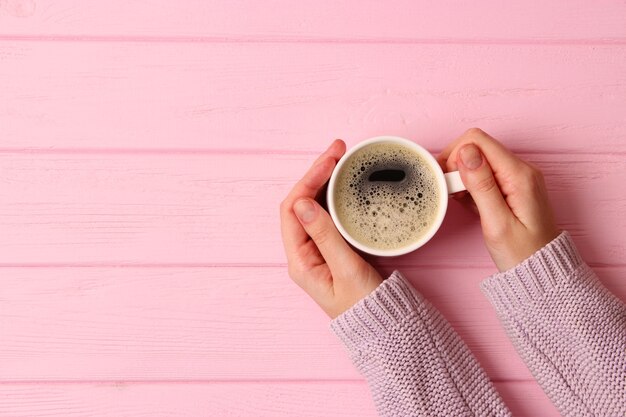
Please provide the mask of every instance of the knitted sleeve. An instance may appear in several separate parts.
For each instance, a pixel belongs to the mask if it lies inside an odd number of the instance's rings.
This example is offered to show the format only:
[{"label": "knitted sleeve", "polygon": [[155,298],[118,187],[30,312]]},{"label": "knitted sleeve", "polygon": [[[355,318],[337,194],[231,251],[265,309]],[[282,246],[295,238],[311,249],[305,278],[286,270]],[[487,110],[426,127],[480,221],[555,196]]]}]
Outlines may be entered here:
[{"label": "knitted sleeve", "polygon": [[564,416],[626,416],[626,306],[599,282],[595,274],[581,259],[568,233],[565,232],[521,264],[508,271],[494,275],[481,284],[482,289],[493,305],[515,347],[545,392]]},{"label": "knitted sleeve", "polygon": [[435,416],[510,416],[509,412],[485,373],[467,347],[439,312],[418,293],[399,272],[395,270],[375,291],[331,322],[331,328],[347,347],[356,366],[367,379],[379,414],[383,417]]}]

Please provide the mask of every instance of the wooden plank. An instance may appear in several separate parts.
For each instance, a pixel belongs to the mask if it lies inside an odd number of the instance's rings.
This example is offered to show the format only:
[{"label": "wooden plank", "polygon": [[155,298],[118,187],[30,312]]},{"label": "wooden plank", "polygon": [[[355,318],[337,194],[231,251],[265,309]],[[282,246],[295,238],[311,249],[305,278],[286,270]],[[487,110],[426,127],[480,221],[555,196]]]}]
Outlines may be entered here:
[{"label": "wooden plank", "polygon": [[200,0],[186,1],[183,8],[172,2],[147,0],[131,1],[88,2],[79,0],[3,0],[0,4],[0,34],[6,36],[20,36],[57,38],[63,34],[81,38],[85,36],[120,37],[189,38],[193,40],[212,39],[259,40],[354,40],[358,41],[379,40],[419,41],[426,40],[452,41],[457,40],[524,40],[545,41],[565,39],[607,41],[626,37],[623,17],[626,13],[626,5],[619,1],[587,2],[583,0],[542,2],[536,0],[524,2],[504,3],[494,0],[483,0],[470,3],[450,0],[436,2],[403,0],[392,2],[326,1],[296,5],[287,0],[267,2],[221,0],[208,2]]},{"label": "wooden plank", "polygon": [[[177,381],[207,379],[215,380],[306,379],[342,380],[360,378],[343,347],[329,329],[329,319],[287,276],[286,268],[265,267],[233,268],[87,268],[1,268],[0,293],[0,384],[19,381],[76,381],[86,379],[108,381],[168,380]],[[510,343],[489,303],[480,292],[477,284],[494,271],[490,268],[440,268],[402,267],[402,271],[420,292],[436,306],[460,334],[494,380],[533,379]],[[626,301],[626,267],[598,268],[599,276],[611,291]],[[381,267],[381,273],[386,276],[393,268]]]},{"label": "wooden plank", "polygon": [[[296,416],[309,417],[336,416],[377,417],[366,383],[360,382],[300,382],[277,383],[268,382],[231,384],[223,383],[142,384],[121,382],[101,384],[0,384],[0,417],[34,417],[57,416],[61,413],[65,416],[78,415],[82,416],[115,417],[122,415],[130,417],[176,417],[206,415],[216,417],[287,417]],[[530,381],[496,382],[496,387],[515,416],[526,416],[559,417],[558,412],[536,384]]]},{"label": "wooden plank", "polygon": [[165,149],[192,152],[199,149],[318,152],[331,138],[342,137],[352,142],[384,133],[409,137],[436,151],[470,127],[479,125],[517,150],[535,152],[626,152],[626,50],[626,46],[560,45],[547,46],[527,45],[303,44],[238,44],[115,42],[81,43],[0,41],[0,127],[0,151],[36,148],[59,151]]},{"label": "wooden plank", "polygon": [[[279,232],[279,204],[315,157],[307,155],[273,154],[226,155],[209,153],[196,155],[158,154],[147,155],[121,154],[88,155],[58,154],[0,154],[0,228],[0,265],[42,264],[193,264],[208,265],[285,263],[285,258]],[[537,163],[545,172],[560,225],[572,233],[587,261],[594,264],[626,264],[626,220],[623,215],[626,201],[626,189],[622,186],[626,163],[622,155],[585,155],[536,154],[522,156]],[[398,265],[427,265],[490,266],[491,262],[483,244],[477,217],[452,202],[445,223],[435,239],[419,251],[388,263]]]}]

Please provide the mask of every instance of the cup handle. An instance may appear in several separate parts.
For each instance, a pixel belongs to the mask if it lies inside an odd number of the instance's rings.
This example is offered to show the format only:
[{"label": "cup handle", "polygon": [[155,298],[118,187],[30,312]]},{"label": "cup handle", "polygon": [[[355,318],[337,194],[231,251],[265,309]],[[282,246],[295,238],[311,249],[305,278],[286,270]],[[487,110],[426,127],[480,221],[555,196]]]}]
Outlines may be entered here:
[{"label": "cup handle", "polygon": [[462,191],[467,190],[461,179],[459,171],[451,171],[453,172],[444,173],[445,178],[448,191],[448,194],[453,194]]}]

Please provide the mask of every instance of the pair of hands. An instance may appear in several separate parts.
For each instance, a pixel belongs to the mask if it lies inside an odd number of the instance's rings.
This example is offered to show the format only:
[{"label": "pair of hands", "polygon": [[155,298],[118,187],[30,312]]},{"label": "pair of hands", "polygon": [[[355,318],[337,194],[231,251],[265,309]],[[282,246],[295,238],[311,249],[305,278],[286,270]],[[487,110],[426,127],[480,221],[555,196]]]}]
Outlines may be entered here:
[{"label": "pair of hands", "polygon": [[[497,141],[479,129],[470,129],[446,147],[438,159],[445,171],[459,170],[468,191],[455,196],[459,201],[478,212],[487,249],[499,270],[504,271],[516,265],[553,240],[559,233],[554,220],[542,174],[537,168],[518,158]],[[345,142],[336,139],[294,187],[282,203],[280,208],[282,237],[288,260],[288,268],[290,277],[311,296],[331,318],[335,318],[372,292],[383,280],[379,273],[350,247],[337,230],[329,214],[315,201],[324,185],[329,179],[336,163],[346,151]]]}]

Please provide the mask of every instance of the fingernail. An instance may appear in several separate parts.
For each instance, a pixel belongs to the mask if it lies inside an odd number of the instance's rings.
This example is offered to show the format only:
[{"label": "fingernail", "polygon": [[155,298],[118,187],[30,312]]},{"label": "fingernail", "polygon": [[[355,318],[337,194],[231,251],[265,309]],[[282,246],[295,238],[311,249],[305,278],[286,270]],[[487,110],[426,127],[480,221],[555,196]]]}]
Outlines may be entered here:
[{"label": "fingernail", "polygon": [[459,150],[459,155],[464,166],[471,170],[476,169],[482,165],[483,158],[478,147],[472,144],[468,144],[463,147]]},{"label": "fingernail", "polygon": [[315,215],[315,208],[311,201],[306,199],[303,199],[296,202],[294,206],[294,211],[299,220],[304,223],[308,223],[312,221]]}]

